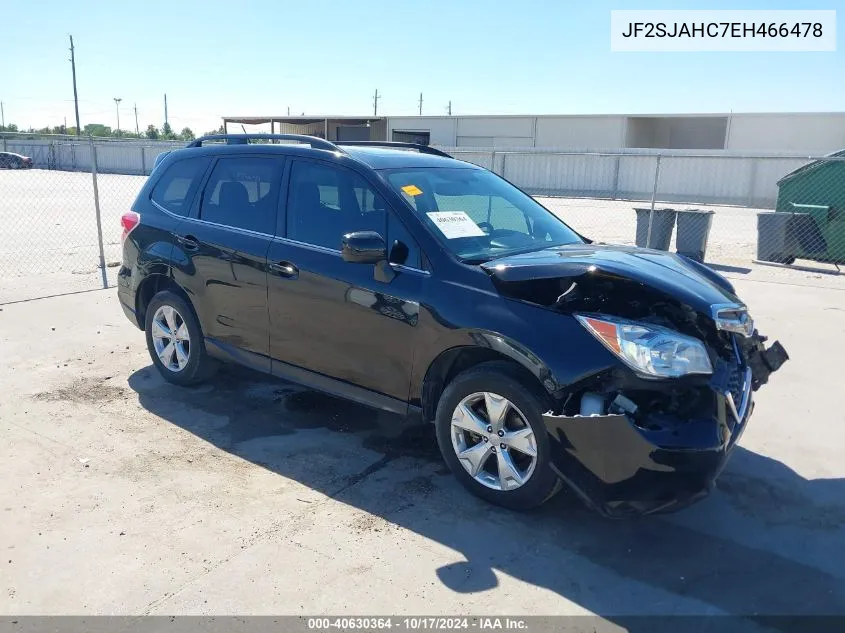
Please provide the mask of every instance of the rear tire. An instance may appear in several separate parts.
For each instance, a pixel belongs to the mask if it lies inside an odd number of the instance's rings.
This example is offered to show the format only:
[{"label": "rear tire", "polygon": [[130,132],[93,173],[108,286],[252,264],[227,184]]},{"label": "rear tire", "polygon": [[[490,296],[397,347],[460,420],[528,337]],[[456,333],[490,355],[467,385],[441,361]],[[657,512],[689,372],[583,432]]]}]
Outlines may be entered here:
[{"label": "rear tire", "polygon": [[561,481],[551,468],[550,443],[542,414],[549,409],[547,396],[511,363],[498,361],[480,364],[461,373],[448,384],[439,401],[435,420],[438,443],[444,460],[463,486],[473,494],[491,503],[515,510],[525,510],[537,507],[553,496],[561,488]]},{"label": "rear tire", "polygon": [[147,306],[145,320],[145,330],[148,349],[153,363],[167,381],[182,386],[197,384],[211,377],[216,372],[217,364],[206,352],[202,330],[192,308],[184,298],[168,289],[157,293]]}]

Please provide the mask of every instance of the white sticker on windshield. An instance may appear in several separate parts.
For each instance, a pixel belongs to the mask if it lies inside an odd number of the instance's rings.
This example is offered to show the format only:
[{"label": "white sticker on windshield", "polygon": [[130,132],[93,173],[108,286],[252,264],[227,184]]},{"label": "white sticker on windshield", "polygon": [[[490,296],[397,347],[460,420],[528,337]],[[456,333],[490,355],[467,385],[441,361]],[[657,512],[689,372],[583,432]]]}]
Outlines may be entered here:
[{"label": "white sticker on windshield", "polygon": [[482,236],[486,235],[478,225],[463,211],[442,211],[440,212],[431,212],[426,214],[435,224],[447,239]]}]

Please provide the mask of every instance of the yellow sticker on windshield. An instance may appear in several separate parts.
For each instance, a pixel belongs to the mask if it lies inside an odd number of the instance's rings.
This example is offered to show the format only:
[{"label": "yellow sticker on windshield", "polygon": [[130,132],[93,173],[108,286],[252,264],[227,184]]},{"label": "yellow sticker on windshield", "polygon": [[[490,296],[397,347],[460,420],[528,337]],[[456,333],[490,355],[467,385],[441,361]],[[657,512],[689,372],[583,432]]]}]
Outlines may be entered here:
[{"label": "yellow sticker on windshield", "polygon": [[402,187],[401,186],[402,191],[408,195],[413,196],[417,196],[423,193],[417,186],[413,185],[407,185]]}]

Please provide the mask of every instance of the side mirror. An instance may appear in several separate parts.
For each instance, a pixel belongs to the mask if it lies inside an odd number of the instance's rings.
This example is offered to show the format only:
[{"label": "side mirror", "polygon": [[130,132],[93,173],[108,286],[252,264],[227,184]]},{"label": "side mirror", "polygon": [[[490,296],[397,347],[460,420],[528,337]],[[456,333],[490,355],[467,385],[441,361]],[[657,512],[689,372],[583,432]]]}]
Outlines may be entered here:
[{"label": "side mirror", "polygon": [[378,233],[373,231],[359,231],[345,234],[342,239],[341,250],[343,260],[350,263],[370,264],[374,264],[387,259],[387,251],[384,238]]}]

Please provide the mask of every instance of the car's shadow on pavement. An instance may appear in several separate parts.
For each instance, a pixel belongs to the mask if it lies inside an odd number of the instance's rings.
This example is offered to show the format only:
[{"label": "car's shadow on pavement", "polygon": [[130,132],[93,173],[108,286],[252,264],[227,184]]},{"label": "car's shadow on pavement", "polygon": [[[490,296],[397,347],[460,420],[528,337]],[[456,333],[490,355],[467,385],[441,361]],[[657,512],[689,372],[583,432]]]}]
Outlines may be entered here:
[{"label": "car's shadow on pavement", "polygon": [[[564,492],[535,512],[513,513],[480,502],[461,489],[441,460],[431,425],[408,427],[397,417],[310,391],[239,368],[226,366],[208,385],[185,389],[166,384],[152,366],[134,372],[128,379],[143,408],[225,450],[344,503],[349,504],[460,552],[463,559],[437,569],[419,582],[439,581],[458,593],[480,592],[498,585],[497,572],[552,591],[605,618],[622,623],[625,615],[694,614],[755,616],[813,614],[845,615],[845,479],[808,480],[778,461],[738,447],[711,498],[675,515],[614,521],[600,518]],[[778,629],[805,630],[801,623],[778,619],[768,623]]]}]

